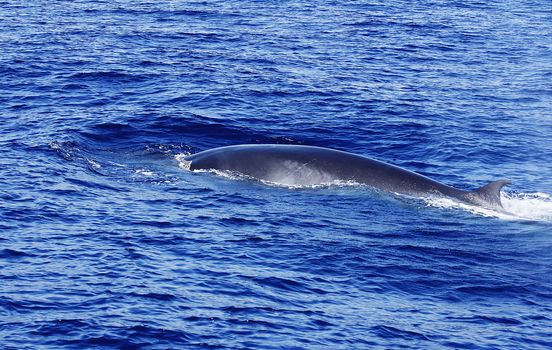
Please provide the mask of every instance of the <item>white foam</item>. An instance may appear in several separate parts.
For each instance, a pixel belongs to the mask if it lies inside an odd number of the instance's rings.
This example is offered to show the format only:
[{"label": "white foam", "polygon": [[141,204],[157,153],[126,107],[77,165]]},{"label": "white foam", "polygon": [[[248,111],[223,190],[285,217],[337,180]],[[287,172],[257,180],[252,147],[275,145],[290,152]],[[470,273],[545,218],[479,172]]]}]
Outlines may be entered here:
[{"label": "white foam", "polygon": [[524,219],[542,221],[552,221],[552,198],[549,194],[538,192],[534,193],[529,193],[507,194],[503,196],[501,200],[506,211],[512,213],[518,217]]},{"label": "white foam", "polygon": [[425,199],[426,203],[430,206],[446,208],[451,208],[464,210],[479,215],[487,217],[495,217],[504,220],[517,220],[540,221],[552,221],[552,199],[550,195],[543,193],[522,193],[512,194],[501,192],[501,201],[503,205],[504,211],[499,211],[461,203],[449,198],[429,198]]},{"label": "white foam", "polygon": [[128,167],[128,165],[119,163],[112,161],[107,161],[108,164],[119,167]]},{"label": "white foam", "polygon": [[186,157],[190,155],[190,154],[185,153],[175,154],[175,159],[177,162],[179,167],[185,170],[190,170],[191,162],[191,161],[186,160]]},{"label": "white foam", "polygon": [[147,177],[152,177],[156,175],[153,171],[146,169],[136,169],[134,172],[139,175],[141,175]]},{"label": "white foam", "polygon": [[261,180],[259,181],[267,185],[286,188],[293,189],[314,189],[332,187],[352,187],[363,186],[357,182],[351,181],[335,180],[331,180],[324,182],[313,184],[302,184],[283,182],[275,181]]},{"label": "white foam", "polygon": [[101,169],[102,167],[100,163],[99,165],[99,163],[95,161],[90,159],[86,159],[86,160],[91,167],[97,170],[97,169]]}]

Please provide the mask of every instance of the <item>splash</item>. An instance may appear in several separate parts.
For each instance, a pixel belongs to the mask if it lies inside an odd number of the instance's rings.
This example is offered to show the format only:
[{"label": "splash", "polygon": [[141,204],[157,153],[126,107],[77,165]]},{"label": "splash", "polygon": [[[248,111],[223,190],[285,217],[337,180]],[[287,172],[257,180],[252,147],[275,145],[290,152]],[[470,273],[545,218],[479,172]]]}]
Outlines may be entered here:
[{"label": "splash", "polygon": [[503,206],[505,210],[522,219],[552,222],[552,196],[546,193],[537,192],[534,193],[505,194],[502,198]]},{"label": "splash", "polygon": [[186,160],[186,156],[187,157],[191,154],[187,153],[180,153],[175,155],[175,160],[176,160],[179,167],[185,170],[190,170],[191,162],[191,161]]},{"label": "splash", "polygon": [[467,211],[481,216],[498,218],[504,220],[514,220],[533,221],[552,222],[552,198],[549,194],[537,192],[535,193],[507,193],[501,192],[501,201],[503,205],[504,211],[499,211],[475,206],[459,202],[449,198],[429,198],[425,199],[428,206],[459,209]]},{"label": "splash", "polygon": [[263,180],[255,180],[270,186],[286,188],[293,189],[311,189],[330,188],[328,187],[336,188],[359,187],[364,187],[365,185],[359,183],[354,181],[335,180],[331,180],[314,184],[299,184],[283,182]]}]

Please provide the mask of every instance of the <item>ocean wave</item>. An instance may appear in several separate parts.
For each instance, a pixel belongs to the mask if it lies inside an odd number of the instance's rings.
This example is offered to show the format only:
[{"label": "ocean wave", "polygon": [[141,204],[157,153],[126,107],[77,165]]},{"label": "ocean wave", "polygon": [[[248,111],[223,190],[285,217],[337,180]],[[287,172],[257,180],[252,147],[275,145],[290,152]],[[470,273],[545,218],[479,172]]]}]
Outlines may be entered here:
[{"label": "ocean wave", "polygon": [[[168,1],[1,1],[0,22],[0,147],[0,349],[160,348],[291,349],[316,348],[550,349],[551,251],[551,95],[549,71],[552,3],[385,1],[370,3],[349,0],[308,2]],[[234,173],[191,173],[185,156],[212,148],[247,143],[301,144],[334,148],[389,162],[465,190],[476,182],[506,177],[515,183],[502,194],[503,211],[471,207],[441,198],[422,199],[377,192],[358,184],[323,179],[322,185],[304,186],[288,181],[258,182]]]}]

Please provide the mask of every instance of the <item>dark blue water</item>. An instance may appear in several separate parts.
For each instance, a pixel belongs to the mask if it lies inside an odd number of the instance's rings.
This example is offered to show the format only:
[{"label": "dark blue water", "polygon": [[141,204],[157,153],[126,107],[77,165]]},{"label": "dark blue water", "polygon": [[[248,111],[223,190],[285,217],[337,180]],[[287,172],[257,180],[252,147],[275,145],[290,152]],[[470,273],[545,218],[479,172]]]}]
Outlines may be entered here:
[{"label": "dark blue water", "polygon": [[[329,348],[346,349],[551,349],[552,343],[552,3],[544,1],[338,1],[37,1],[0,1],[0,349],[187,349],[194,348],[273,349]],[[503,194],[504,214],[447,201],[397,197],[354,185],[293,188],[186,170],[184,155],[214,147],[244,143],[288,143],[331,147],[386,161],[463,189],[474,189],[494,179],[507,178],[514,182]]]}]

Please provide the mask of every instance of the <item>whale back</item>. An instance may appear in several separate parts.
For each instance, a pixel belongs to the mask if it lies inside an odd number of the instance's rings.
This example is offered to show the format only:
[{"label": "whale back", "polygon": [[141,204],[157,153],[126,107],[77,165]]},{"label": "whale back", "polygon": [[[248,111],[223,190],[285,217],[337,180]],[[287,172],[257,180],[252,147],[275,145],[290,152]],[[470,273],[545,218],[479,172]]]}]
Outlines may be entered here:
[{"label": "whale back", "polygon": [[327,184],[337,181],[349,181],[367,185],[380,189],[398,193],[413,194],[442,191],[442,185],[426,177],[399,167],[362,156],[342,151],[314,146],[290,145],[238,145],[217,148],[192,155],[185,159],[191,162],[190,170],[211,169],[236,172],[255,179],[286,185],[312,185]]},{"label": "whale back", "polygon": [[500,199],[501,188],[510,182],[506,180],[497,180],[473,191],[464,191],[438,182],[420,174],[390,164],[347,152],[320,147],[296,145],[272,145],[241,145],[221,147],[193,154],[186,158],[190,163],[190,170],[209,169],[234,172],[259,180],[285,185],[294,185],[305,186],[327,184],[337,181],[351,181],[394,193],[426,197],[433,196],[444,196],[457,199],[466,203],[493,209],[503,209]]},{"label": "whale back", "polygon": [[314,185],[328,183],[338,180],[354,180],[363,170],[357,162],[364,157],[340,151],[310,146],[286,145],[239,145],[218,148],[195,154],[185,158],[191,162],[190,170],[207,169],[236,172],[255,179],[286,185]]}]

